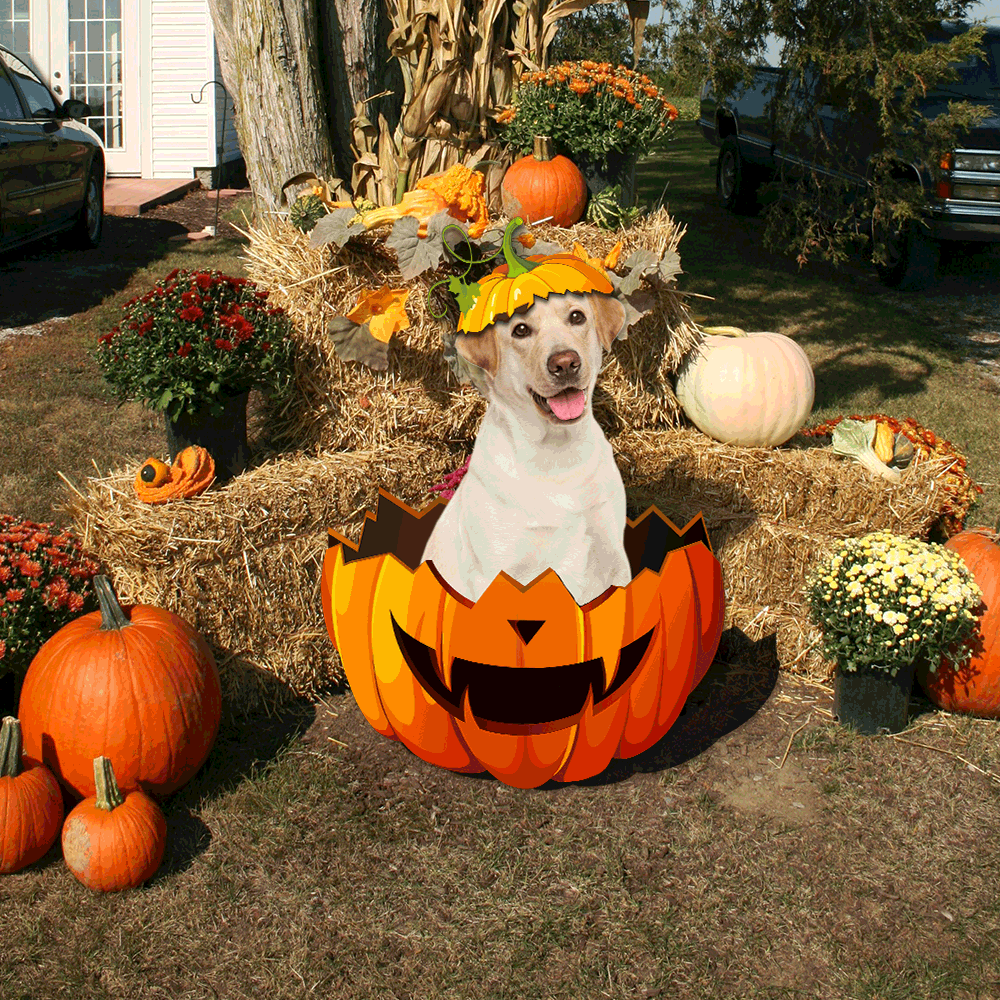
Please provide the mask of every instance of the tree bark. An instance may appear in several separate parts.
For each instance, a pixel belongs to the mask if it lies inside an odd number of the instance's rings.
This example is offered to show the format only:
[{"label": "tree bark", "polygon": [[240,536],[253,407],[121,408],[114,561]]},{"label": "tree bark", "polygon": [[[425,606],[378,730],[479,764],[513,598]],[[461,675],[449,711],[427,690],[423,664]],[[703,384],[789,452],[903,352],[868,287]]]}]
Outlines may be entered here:
[{"label": "tree bark", "polygon": [[[383,0],[319,0],[324,41],[325,83],[330,96],[329,107],[333,155],[337,176],[350,186],[357,150],[351,121],[359,110],[370,123],[375,137],[380,114],[384,116],[390,131],[397,126],[401,112],[403,83],[397,61],[389,55],[388,38],[392,25]],[[385,90],[391,93],[379,97]]]},{"label": "tree bark", "polygon": [[236,125],[247,168],[247,176],[255,197],[270,209],[279,207],[283,182],[298,173],[309,170],[324,178],[333,175],[333,160],[326,93],[318,55],[320,31],[314,3],[304,0],[208,0],[214,25],[223,80],[236,106]]}]

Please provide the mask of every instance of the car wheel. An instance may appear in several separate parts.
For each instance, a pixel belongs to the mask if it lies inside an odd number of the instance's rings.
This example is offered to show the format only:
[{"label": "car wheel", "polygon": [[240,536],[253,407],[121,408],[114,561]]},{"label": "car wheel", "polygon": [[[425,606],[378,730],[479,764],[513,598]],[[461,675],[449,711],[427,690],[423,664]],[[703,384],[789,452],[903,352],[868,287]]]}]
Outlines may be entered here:
[{"label": "car wheel", "polygon": [[728,136],[723,140],[718,158],[716,182],[717,191],[720,202],[726,210],[743,214],[752,214],[758,209],[756,196],[759,183],[757,171],[745,161],[740,152],[735,136]]},{"label": "car wheel", "polygon": [[70,237],[72,245],[81,249],[95,248],[100,242],[103,229],[104,204],[103,195],[103,175],[99,166],[95,166],[91,170],[86,182],[84,202]]},{"label": "car wheel", "polygon": [[887,226],[873,222],[873,246],[882,248],[884,263],[875,263],[878,274],[883,284],[904,291],[917,290],[929,286],[936,279],[941,250],[940,244],[926,235],[919,221],[907,220],[902,223],[893,223]]}]

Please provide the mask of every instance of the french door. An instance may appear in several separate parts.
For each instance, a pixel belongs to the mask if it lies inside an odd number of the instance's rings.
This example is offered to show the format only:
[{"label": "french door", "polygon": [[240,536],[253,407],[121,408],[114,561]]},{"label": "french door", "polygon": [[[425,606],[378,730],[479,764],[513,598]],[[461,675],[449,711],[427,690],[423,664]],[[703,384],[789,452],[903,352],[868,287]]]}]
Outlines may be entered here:
[{"label": "french door", "polygon": [[0,0],[0,34],[10,33],[16,53],[30,56],[35,68],[61,101],[71,97],[89,103],[93,114],[85,121],[104,141],[109,174],[141,175],[141,135],[139,125],[139,83],[138,6],[137,0]]}]

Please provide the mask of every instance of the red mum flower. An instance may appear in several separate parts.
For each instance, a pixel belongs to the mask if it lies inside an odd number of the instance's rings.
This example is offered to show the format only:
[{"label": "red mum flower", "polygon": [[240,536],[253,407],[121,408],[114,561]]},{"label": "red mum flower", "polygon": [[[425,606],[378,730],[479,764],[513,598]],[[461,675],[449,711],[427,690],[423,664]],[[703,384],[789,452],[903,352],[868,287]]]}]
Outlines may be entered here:
[{"label": "red mum flower", "polygon": [[195,281],[197,285],[201,290],[205,291],[212,287],[216,283],[210,275],[206,273],[200,273],[195,276]]},{"label": "red mum flower", "polygon": [[177,316],[181,319],[194,322],[203,318],[204,312],[199,306],[191,306],[177,312]]},{"label": "red mum flower", "polygon": [[192,346],[190,342],[186,342],[176,351],[177,355],[181,357],[185,357],[189,355],[192,349]]},{"label": "red mum flower", "polygon": [[233,345],[231,341],[222,339],[215,339],[215,346],[222,350],[230,351],[233,349]]},{"label": "red mum flower", "polygon": [[202,302],[201,297],[196,292],[188,291],[181,294],[182,302],[185,307],[200,306]]}]

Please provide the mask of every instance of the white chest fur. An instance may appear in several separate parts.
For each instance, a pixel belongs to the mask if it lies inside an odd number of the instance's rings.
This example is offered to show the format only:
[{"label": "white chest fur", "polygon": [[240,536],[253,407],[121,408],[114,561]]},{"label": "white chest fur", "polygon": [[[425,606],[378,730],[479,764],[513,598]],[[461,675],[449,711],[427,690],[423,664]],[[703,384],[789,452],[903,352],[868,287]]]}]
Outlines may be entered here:
[{"label": "white chest fur", "polygon": [[561,437],[558,446],[539,446],[537,441],[518,440],[501,416],[488,410],[477,438],[469,469],[434,529],[423,554],[450,585],[471,600],[477,600],[502,570],[525,586],[547,569],[552,567],[578,603],[585,604],[613,585],[626,586],[631,577],[623,546],[625,519],[625,492],[611,448],[592,415]]}]

